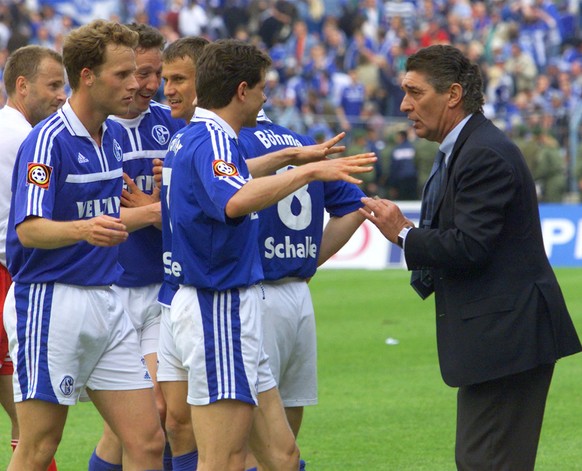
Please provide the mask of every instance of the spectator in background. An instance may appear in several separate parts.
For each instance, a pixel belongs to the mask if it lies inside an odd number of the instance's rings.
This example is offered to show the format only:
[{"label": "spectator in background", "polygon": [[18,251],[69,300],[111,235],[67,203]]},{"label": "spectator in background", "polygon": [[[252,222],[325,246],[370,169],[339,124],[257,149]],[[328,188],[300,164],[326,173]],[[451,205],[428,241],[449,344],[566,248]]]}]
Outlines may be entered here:
[{"label": "spectator in background", "polygon": [[200,5],[198,0],[185,0],[185,2],[179,11],[178,20],[178,30],[181,36],[200,36],[205,32],[209,22],[209,18],[204,8]]},{"label": "spectator in background", "polygon": [[[305,21],[298,19],[293,24],[293,32],[285,42],[286,56],[295,59],[296,64],[301,67],[309,61],[314,47],[318,47],[318,39],[313,34],[309,32]],[[322,48],[323,55],[326,51]]]},{"label": "spectator in background", "polygon": [[427,22],[421,32],[419,40],[419,47],[426,47],[435,44],[450,44],[450,37],[448,32],[444,26],[442,25],[441,21],[437,19],[434,19]]},{"label": "spectator in background", "polygon": [[[353,130],[351,141],[345,150],[348,155],[354,155],[368,152],[368,146],[366,130],[362,128]],[[368,196],[372,196],[378,194],[378,181],[377,166],[378,162],[377,160],[374,166],[374,171],[366,174],[362,174],[359,178],[363,181],[359,185],[362,191]],[[378,156],[378,160],[380,160],[380,156]]]},{"label": "spectator in background", "polygon": [[562,202],[567,188],[566,173],[566,163],[557,140],[550,135],[547,130],[540,128],[533,129],[533,142],[536,152],[536,158],[535,169],[533,174],[536,185],[538,196],[538,201],[546,203],[557,203]]},{"label": "spectator in background", "polygon": [[538,73],[538,70],[534,60],[530,55],[523,51],[522,46],[517,42],[512,42],[510,50],[510,55],[505,63],[505,69],[512,77],[515,84],[515,92],[518,93],[524,91],[533,89],[535,84],[535,79]]},{"label": "spectator in background", "polygon": [[336,108],[336,113],[340,129],[347,132],[356,128],[363,129],[362,114],[366,97],[365,88],[364,84],[358,79],[357,69],[353,68],[348,72],[350,79],[350,83],[342,90],[339,104]]},{"label": "spectator in background", "polygon": [[418,180],[417,170],[415,164],[415,148],[408,139],[408,134],[407,130],[399,130],[395,136],[395,145],[390,154],[390,162],[388,184],[388,198],[394,200],[418,200],[417,186]]},{"label": "spectator in background", "polygon": [[[378,158],[374,165],[373,179],[374,179],[375,188],[373,194],[383,196],[387,196],[387,182],[389,174],[389,154],[390,149],[381,133],[381,129],[368,122],[366,129],[366,143],[365,147],[366,151],[374,153]],[[368,194],[372,194],[372,185],[367,185],[371,188],[368,189]]]},{"label": "spectator in background", "polygon": [[424,139],[414,138],[413,145],[415,149],[415,166],[417,170],[417,195],[422,196],[424,186],[429,176],[434,161],[434,157],[438,149],[438,143]]},{"label": "spectator in background", "polygon": [[258,34],[266,48],[269,49],[278,42],[284,43],[290,36],[292,32],[292,24],[296,16],[296,8],[292,2],[285,0],[277,0],[274,5],[270,8],[267,16],[262,20],[258,30]]},{"label": "spectator in background", "polygon": [[384,11],[387,24],[395,17],[400,17],[409,31],[413,30],[417,21],[417,14],[415,2],[410,0],[388,0],[384,2]]}]

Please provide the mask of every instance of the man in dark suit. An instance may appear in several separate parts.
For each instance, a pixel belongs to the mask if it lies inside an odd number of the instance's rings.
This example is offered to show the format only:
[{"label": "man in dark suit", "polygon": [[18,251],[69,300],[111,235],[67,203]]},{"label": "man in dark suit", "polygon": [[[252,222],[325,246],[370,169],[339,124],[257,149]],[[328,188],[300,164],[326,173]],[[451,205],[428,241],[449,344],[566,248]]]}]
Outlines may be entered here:
[{"label": "man in dark suit", "polygon": [[533,470],[546,400],[555,363],[559,358],[579,352],[581,346],[556,279],[544,251],[534,182],[519,149],[482,114],[482,79],[478,68],[453,47],[438,45],[422,49],[408,58],[402,86],[405,93],[401,106],[419,137],[438,142],[443,162],[435,165],[425,187],[419,227],[415,227],[392,201],[364,198],[369,213],[361,209],[362,214],[375,224],[388,240],[403,247],[408,268],[413,270],[411,283],[423,298],[435,292],[438,349],[442,377],[449,386],[458,387],[457,412],[456,461],[459,470]]}]

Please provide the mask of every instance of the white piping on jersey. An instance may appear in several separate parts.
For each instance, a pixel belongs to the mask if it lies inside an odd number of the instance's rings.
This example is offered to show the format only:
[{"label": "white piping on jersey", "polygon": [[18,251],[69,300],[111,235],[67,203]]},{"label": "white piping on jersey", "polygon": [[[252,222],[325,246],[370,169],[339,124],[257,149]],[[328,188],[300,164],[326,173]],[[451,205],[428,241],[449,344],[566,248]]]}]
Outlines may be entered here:
[{"label": "white piping on jersey", "polygon": [[66,183],[80,184],[111,180],[113,179],[122,178],[123,171],[122,167],[117,169],[108,171],[92,173],[88,174],[69,174],[66,179]]},{"label": "white piping on jersey", "polygon": [[216,126],[216,124],[210,121],[206,121],[206,128],[210,135],[212,146],[213,152],[215,156],[215,160],[221,159],[229,163],[232,162],[232,155],[231,151],[228,137],[224,131]]},{"label": "white piping on jersey", "polygon": [[125,130],[128,136],[128,138],[130,142],[131,148],[134,149],[138,150],[143,149],[143,146],[141,138],[141,133],[140,133],[138,128],[130,128],[124,127]]},{"label": "white piping on jersey", "polygon": [[167,154],[167,149],[158,149],[154,150],[137,150],[123,153],[123,161],[125,162],[133,160],[144,159],[153,159],[157,158],[161,159],[165,158],[166,152]]},{"label": "white piping on jersey", "polygon": [[95,141],[91,138],[90,139],[92,142],[94,149],[95,152],[98,158],[102,171],[103,172],[109,172],[109,163],[105,154],[102,147],[100,148]]},{"label": "white piping on jersey", "polygon": [[[31,162],[40,163],[51,167],[51,152],[54,140],[59,133],[65,129],[65,125],[56,114],[52,119],[46,122],[41,129],[38,136],[33,157]],[[42,204],[46,191],[35,185],[29,185],[27,201],[27,215],[33,215],[43,217],[43,213]]]},{"label": "white piping on jersey", "polygon": [[[234,358],[232,332],[232,298],[231,289],[223,292],[215,292],[213,298],[213,324],[215,351],[215,364],[217,375],[217,399],[236,399],[235,363]],[[230,395],[225,391],[231,391]]]},{"label": "white piping on jersey", "polygon": [[[206,128],[210,136],[214,157],[215,155],[215,160],[223,160],[228,163],[232,163],[232,154],[230,136],[221,128],[219,124],[209,119],[201,120],[201,121],[205,122]],[[235,188],[240,189],[246,183],[246,179],[238,174],[238,176],[228,177],[222,177],[220,178]]]}]

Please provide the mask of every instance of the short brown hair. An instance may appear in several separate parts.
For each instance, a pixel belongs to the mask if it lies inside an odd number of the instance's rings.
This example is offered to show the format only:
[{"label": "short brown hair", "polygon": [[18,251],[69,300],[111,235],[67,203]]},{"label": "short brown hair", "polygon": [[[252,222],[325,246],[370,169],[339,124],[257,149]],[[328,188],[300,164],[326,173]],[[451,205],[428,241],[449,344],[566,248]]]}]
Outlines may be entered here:
[{"label": "short brown hair", "polygon": [[197,63],[196,90],[198,98],[198,106],[209,109],[221,109],[228,105],[236,93],[240,83],[247,82],[251,89],[260,82],[271,64],[271,60],[269,56],[255,46],[241,41],[230,39],[224,39],[212,43],[205,47]]},{"label": "short brown hair", "polygon": [[20,76],[25,77],[28,81],[32,82],[36,79],[41,61],[46,58],[52,59],[62,65],[64,60],[59,53],[49,48],[36,45],[28,45],[17,49],[10,54],[5,66],[3,77],[6,92],[9,97],[13,95],[16,89],[16,81]]},{"label": "short brown hair", "polygon": [[202,37],[191,36],[180,38],[168,45],[162,54],[162,62],[171,63],[178,59],[182,59],[187,57],[191,59],[193,64],[195,65],[204,47],[210,43],[207,39]]},{"label": "short brown hair", "polygon": [[130,29],[138,33],[139,35],[137,49],[147,50],[152,49],[159,49],[161,52],[164,48],[166,40],[160,31],[153,27],[146,24],[138,23],[131,23],[126,25]]},{"label": "short brown hair", "polygon": [[80,82],[80,74],[83,69],[87,68],[98,71],[99,67],[105,62],[106,47],[110,44],[124,46],[135,49],[138,43],[139,35],[138,33],[121,24],[103,20],[95,20],[90,23],[73,30],[65,38],[63,49],[63,60],[72,91],[78,89]]}]

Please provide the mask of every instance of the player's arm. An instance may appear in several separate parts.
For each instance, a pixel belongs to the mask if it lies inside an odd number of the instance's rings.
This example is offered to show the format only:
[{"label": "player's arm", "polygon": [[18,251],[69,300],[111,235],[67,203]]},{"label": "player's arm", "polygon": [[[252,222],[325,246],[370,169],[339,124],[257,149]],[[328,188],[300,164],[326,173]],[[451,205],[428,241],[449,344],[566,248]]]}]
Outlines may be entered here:
[{"label": "player's arm", "polygon": [[318,260],[318,266],[321,265],[341,249],[347,242],[365,219],[357,210],[340,217],[331,217],[324,229]]},{"label": "player's arm", "polygon": [[279,174],[253,179],[249,181],[231,197],[225,208],[226,214],[229,218],[237,218],[265,208],[270,206],[307,184],[314,180],[329,181],[342,180],[352,183],[358,184],[362,182],[351,175],[373,171],[371,164],[377,160],[373,153],[366,153],[347,157],[321,161],[307,164]]},{"label": "player's arm", "polygon": [[125,207],[121,207],[120,214],[121,221],[126,225],[128,232],[132,232],[145,227],[152,225],[161,230],[161,204],[159,201],[156,203],[148,204],[144,206],[134,207],[129,208]]},{"label": "player's arm", "polygon": [[125,226],[120,219],[105,215],[101,215],[95,218],[70,221],[55,221],[50,219],[33,216],[28,217],[16,227],[18,237],[22,245],[30,248],[55,249],[72,245],[79,242],[86,241],[92,245],[106,247],[113,246],[125,241],[129,237]]},{"label": "player's arm", "polygon": [[144,193],[127,174],[123,173],[123,177],[128,189],[122,189],[121,206],[121,218],[127,229],[130,232],[152,225],[161,230],[161,217],[160,194],[160,190],[156,185],[151,195]]},{"label": "player's arm", "polygon": [[308,163],[322,160],[331,155],[343,152],[346,146],[335,146],[345,135],[344,131],[325,142],[308,146],[290,147],[247,160],[247,164],[250,172],[255,178],[273,174],[277,170],[288,165],[302,165]]}]

